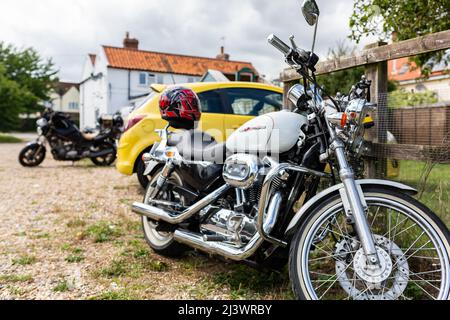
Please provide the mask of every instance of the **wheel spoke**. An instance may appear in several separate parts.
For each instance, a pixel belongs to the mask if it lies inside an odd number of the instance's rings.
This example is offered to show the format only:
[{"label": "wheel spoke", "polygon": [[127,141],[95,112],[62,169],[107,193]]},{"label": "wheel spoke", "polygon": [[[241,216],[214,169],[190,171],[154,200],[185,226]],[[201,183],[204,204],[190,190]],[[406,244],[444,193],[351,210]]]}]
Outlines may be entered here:
[{"label": "wheel spoke", "polygon": [[349,268],[352,264],[353,263],[349,263],[343,271],[338,275],[337,275],[335,280],[327,289],[322,295],[319,299],[319,300],[323,300],[322,299],[334,285],[338,280]]},{"label": "wheel spoke", "polygon": [[435,300],[437,299],[426,290],[418,283],[416,281],[415,285],[417,286],[431,298],[431,299]]},{"label": "wheel spoke", "polygon": [[373,219],[371,225],[371,229],[372,229],[378,215],[381,208],[382,207],[378,207]]},{"label": "wheel spoke", "polygon": [[[403,230],[397,234],[397,237],[404,233],[408,231],[412,228],[418,225],[415,223],[414,224]],[[386,234],[382,235],[385,236],[386,236]],[[408,218],[407,220],[409,220]]]},{"label": "wheel spoke", "polygon": [[[345,254],[352,254],[358,252],[356,251],[347,251],[339,254],[330,255],[324,256],[326,257],[321,257],[309,260],[310,262],[314,262],[322,260],[331,258],[332,259],[338,258],[339,257]],[[327,253],[326,251],[322,250],[322,251]]]},{"label": "wheel spoke", "polygon": [[413,276],[421,275],[425,274],[429,274],[433,273],[442,272],[442,270],[440,269],[436,270],[428,271],[416,273],[409,272],[408,275]]},{"label": "wheel spoke", "polygon": [[392,268],[393,269],[398,265],[399,261],[403,259],[409,251],[420,239],[425,233],[425,231],[424,230],[421,234],[411,245],[404,253],[403,251],[402,257],[401,255],[393,265]]},{"label": "wheel spoke", "polygon": [[[416,250],[405,259],[407,260],[409,259],[413,256],[415,256],[413,255],[419,251],[417,250]],[[431,240],[427,241],[422,247],[422,248],[429,244],[430,242],[431,244]],[[405,256],[406,252],[402,255]]]},{"label": "wheel spoke", "polygon": [[420,279],[420,281],[425,282],[434,288],[439,291],[441,289],[439,288],[434,285],[429,281],[425,279],[424,279],[421,277],[417,275],[414,275]]}]

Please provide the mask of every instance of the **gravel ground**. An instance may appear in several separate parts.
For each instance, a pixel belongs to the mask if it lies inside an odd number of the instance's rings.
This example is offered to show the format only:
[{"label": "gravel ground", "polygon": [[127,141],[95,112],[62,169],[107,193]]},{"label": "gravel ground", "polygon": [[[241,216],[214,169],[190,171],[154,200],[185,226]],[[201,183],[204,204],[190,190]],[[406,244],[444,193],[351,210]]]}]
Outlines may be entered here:
[{"label": "gravel ground", "polygon": [[85,161],[74,164],[54,161],[49,156],[39,168],[22,168],[16,159],[24,144],[0,144],[0,299],[282,299],[291,297],[286,273],[279,274],[260,271],[238,264],[228,263],[193,252],[179,260],[167,259],[156,255],[149,250],[143,238],[139,220],[130,210],[130,205],[133,201],[142,199],[143,193],[134,177],[121,176],[114,168],[98,168]]}]

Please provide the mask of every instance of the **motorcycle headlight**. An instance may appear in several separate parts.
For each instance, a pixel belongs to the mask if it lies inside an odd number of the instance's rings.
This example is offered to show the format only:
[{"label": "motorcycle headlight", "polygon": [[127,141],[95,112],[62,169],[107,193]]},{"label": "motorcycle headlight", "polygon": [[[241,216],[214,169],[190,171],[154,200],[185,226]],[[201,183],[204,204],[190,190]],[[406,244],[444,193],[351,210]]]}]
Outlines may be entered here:
[{"label": "motorcycle headlight", "polygon": [[288,99],[298,108],[302,110],[306,110],[307,108],[307,103],[310,99],[303,85],[299,84],[295,85],[289,90],[288,95]]},{"label": "motorcycle headlight", "polygon": [[36,125],[37,123],[37,126],[41,128],[47,126],[48,122],[45,118],[40,118],[42,119],[37,120]]}]

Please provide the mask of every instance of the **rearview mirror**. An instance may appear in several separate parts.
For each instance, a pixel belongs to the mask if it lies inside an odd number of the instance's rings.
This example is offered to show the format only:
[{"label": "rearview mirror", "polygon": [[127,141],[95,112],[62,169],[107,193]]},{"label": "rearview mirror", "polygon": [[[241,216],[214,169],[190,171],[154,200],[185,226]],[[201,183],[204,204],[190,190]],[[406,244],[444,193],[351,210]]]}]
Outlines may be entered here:
[{"label": "rearview mirror", "polygon": [[302,8],[302,12],[305,18],[305,19],[309,25],[314,26],[317,22],[318,18],[320,14],[319,8],[315,0],[305,0],[303,3]]}]

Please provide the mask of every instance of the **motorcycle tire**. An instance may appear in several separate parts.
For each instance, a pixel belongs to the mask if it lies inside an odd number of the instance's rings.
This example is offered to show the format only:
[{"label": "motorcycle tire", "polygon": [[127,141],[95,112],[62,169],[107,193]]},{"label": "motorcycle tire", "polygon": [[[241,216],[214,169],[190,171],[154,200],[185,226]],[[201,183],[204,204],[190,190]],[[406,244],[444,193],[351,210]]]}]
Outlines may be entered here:
[{"label": "motorcycle tire", "polygon": [[33,144],[25,147],[20,153],[18,159],[20,164],[24,167],[34,167],[38,166],[44,161],[46,154],[46,148],[37,144]]}]

